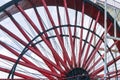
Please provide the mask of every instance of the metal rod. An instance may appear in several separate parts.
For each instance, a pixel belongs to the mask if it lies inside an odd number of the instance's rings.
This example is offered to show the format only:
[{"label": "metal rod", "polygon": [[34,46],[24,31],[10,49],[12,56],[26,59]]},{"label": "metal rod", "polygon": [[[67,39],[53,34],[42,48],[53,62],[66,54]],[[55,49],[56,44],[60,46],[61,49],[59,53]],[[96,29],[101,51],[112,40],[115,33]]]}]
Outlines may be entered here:
[{"label": "metal rod", "polygon": [[[80,41],[79,45],[80,43],[79,52],[79,60],[78,58],[79,62],[80,63],[81,61],[82,53],[81,54],[82,50],[82,41],[83,33],[83,29],[81,27],[80,36]],[[83,26],[84,22],[84,10],[85,6],[84,8],[84,2],[82,2],[82,15],[81,26]],[[79,68],[80,66],[82,64],[80,64],[79,64]]]},{"label": "metal rod", "polygon": [[107,0],[105,0],[104,6],[105,5],[104,18],[104,25],[105,29],[104,38],[104,43],[105,41],[104,46],[104,52],[105,50],[104,57],[104,80],[107,80],[106,76],[107,78]]},{"label": "metal rod", "polygon": [[[72,54],[71,58],[72,66],[75,67],[76,63],[76,61],[74,49],[73,45],[72,34],[70,26],[68,26],[68,29],[70,42]],[[68,12],[67,5],[67,1],[65,0],[64,1],[65,14],[66,13],[67,24],[70,24],[69,13]]]},{"label": "metal rod", "polygon": [[[46,62],[50,64],[54,64],[54,65],[51,66],[56,66],[56,70],[57,68],[58,67],[58,71],[59,69],[62,73],[63,71],[64,70],[60,70],[62,69],[53,63],[53,62],[44,56],[42,55],[43,54],[37,51],[33,48],[32,47],[28,47],[28,49],[35,53],[37,55],[45,61],[43,62]],[[2,26],[0,24],[0,28],[4,31],[9,35],[11,35],[11,37],[12,37],[18,41],[25,46],[26,45],[28,44],[26,43],[14,34],[12,33],[8,30]]]},{"label": "metal rod", "polygon": [[[90,50],[90,43],[91,45],[93,40],[94,34],[93,34],[89,37],[91,37],[89,42],[87,43],[89,43],[87,47],[86,54],[85,52],[85,57],[83,61],[83,67],[86,63],[86,59],[87,61],[88,54]],[[98,12],[94,26],[94,31],[93,29],[94,33],[96,30],[97,24],[100,14],[100,12]]]},{"label": "metal rod", "polygon": [[110,39],[119,40],[120,42],[120,38],[112,36],[105,36]]},{"label": "metal rod", "polygon": [[[114,6],[114,34],[115,38],[117,35],[116,24],[116,8]],[[115,6],[115,1],[114,4]]]},{"label": "metal rod", "polygon": [[[91,29],[93,23],[93,19],[92,19],[89,26],[89,30]],[[88,31],[85,39],[88,40],[90,33],[89,35],[90,31],[89,31]],[[82,48],[82,52],[80,52],[83,53],[85,49],[84,49],[86,45],[86,43],[84,43]],[[78,58],[78,63],[80,66],[80,62],[82,55],[81,53],[81,57],[80,55]],[[83,65],[82,63],[81,65]],[[79,66],[78,65],[78,67],[79,67]]]},{"label": "metal rod", "polygon": [[[19,77],[23,78],[27,79],[25,78],[30,79],[36,79],[30,76],[25,75],[18,72],[15,72],[15,75]],[[0,71],[2,71],[6,73],[9,73],[10,71],[10,70],[3,68],[0,67]]]},{"label": "metal rod", "polygon": [[[91,56],[90,54],[88,58],[87,57],[87,61],[85,67],[86,68],[90,66],[91,65],[89,65],[91,61],[92,61],[95,56],[96,53],[99,49],[103,41],[100,39],[99,40],[96,45],[95,47],[97,48],[93,49],[91,53],[90,52]],[[102,39],[104,35],[101,35]]]},{"label": "metal rod", "polygon": [[[92,74],[93,75],[94,75],[98,74],[104,70],[104,66],[99,67],[96,71],[95,70]],[[108,67],[112,65],[112,63],[113,65],[115,61],[113,60],[112,60],[110,61],[109,61],[107,65]],[[115,58],[116,62],[120,59],[120,56],[118,56],[117,58],[116,56],[116,60]],[[107,77],[105,77],[104,80],[107,80]],[[106,76],[108,74],[107,72]],[[90,74],[90,75],[91,75],[91,74]]]},{"label": "metal rod", "polygon": [[[116,9],[120,9],[118,6],[115,6],[109,3],[108,2],[107,6],[113,8],[115,7]],[[103,1],[101,0],[97,0],[96,3],[101,4],[105,5],[104,4],[104,0]],[[115,2],[115,1],[114,0],[114,2]],[[118,2],[117,1],[117,3],[118,3]]]},{"label": "metal rod", "polygon": [[[67,60],[69,65],[71,66],[72,65],[70,59],[64,46],[64,42],[63,44],[61,37],[60,38],[59,33],[57,29],[54,29],[54,31],[60,44],[62,49],[63,49],[63,53],[65,54],[63,54],[65,57],[64,62],[66,58],[66,60]],[[53,27],[55,27],[55,24],[51,15],[48,8],[46,3],[45,0],[42,0],[42,3],[44,7],[48,17]],[[61,63],[63,64],[62,61]],[[65,66],[65,65],[64,64],[64,66]],[[66,67],[67,67],[67,66],[66,65]]]},{"label": "metal rod", "polygon": [[[100,60],[102,60],[102,58],[103,58],[104,54],[94,63],[94,65],[91,66],[88,71],[92,70],[92,68],[96,65],[97,65],[99,61],[100,62]],[[114,47],[114,45],[116,45],[118,41],[115,41],[115,43],[114,43],[110,46],[110,49],[112,49]],[[104,48],[99,48],[99,50],[104,50]],[[110,50],[115,52],[115,50]],[[107,52],[109,52],[108,49]],[[116,51],[117,52],[117,51]]]},{"label": "metal rod", "polygon": [[[12,53],[17,56],[19,56],[19,53],[14,50],[8,46],[4,43],[0,41],[0,45],[1,45],[11,52]],[[26,62],[27,64],[34,65],[33,63],[28,60],[24,57],[22,57],[22,60]]]},{"label": "metal rod", "polygon": [[[111,49],[111,51],[117,53],[115,52],[120,52],[116,49]],[[104,51],[104,48],[99,48],[100,51]]]}]

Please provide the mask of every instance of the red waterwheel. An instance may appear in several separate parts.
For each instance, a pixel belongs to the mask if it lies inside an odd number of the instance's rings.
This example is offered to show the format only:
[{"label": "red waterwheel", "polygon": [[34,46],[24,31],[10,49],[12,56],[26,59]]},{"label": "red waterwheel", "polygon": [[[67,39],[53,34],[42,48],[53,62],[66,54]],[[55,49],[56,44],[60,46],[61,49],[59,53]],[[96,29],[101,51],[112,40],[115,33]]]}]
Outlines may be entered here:
[{"label": "red waterwheel", "polygon": [[[99,78],[104,79],[104,52],[105,54],[104,47],[104,9],[88,0],[13,0],[1,7],[0,12],[1,10],[0,34],[1,34],[0,39],[0,76],[4,78],[15,79],[49,79],[53,80],[55,79],[59,79],[74,80],[72,79],[81,80],[94,80]],[[107,50],[107,79],[111,79],[116,78],[117,80],[120,75],[120,53],[119,55],[120,47],[120,42],[116,40],[108,39]],[[114,30],[113,19],[108,12],[107,21],[107,27],[108,35],[114,35]],[[117,24],[117,36],[120,37],[119,31],[119,27]]]}]

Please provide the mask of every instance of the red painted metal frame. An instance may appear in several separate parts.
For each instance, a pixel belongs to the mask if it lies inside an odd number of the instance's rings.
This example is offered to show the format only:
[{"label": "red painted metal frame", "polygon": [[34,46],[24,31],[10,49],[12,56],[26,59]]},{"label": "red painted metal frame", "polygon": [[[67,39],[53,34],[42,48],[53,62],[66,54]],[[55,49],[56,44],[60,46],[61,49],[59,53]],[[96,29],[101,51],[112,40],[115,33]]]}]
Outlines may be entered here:
[{"label": "red painted metal frame", "polygon": [[[68,26],[68,29],[69,33],[70,43],[72,52],[71,61],[73,68],[76,64],[76,61],[75,56],[73,44],[72,34],[71,31],[70,26]],[[66,0],[64,0],[64,6],[66,15],[67,23],[69,25],[70,24],[69,16],[68,13],[68,9],[67,11],[68,7],[67,9],[67,4]]]},{"label": "red painted metal frame", "polygon": [[29,43],[31,40],[25,32],[20,25],[12,16],[9,12],[5,11],[5,12],[9,17],[11,20],[16,26],[22,34],[26,39]]},{"label": "red painted metal frame", "polygon": [[[61,66],[60,65],[59,62],[61,62],[63,66],[67,69],[68,69],[67,66],[66,67],[63,61],[59,56],[52,46],[51,45],[44,37],[43,34],[41,37],[51,50],[56,61],[57,65]],[[40,33],[39,29],[37,27],[27,15],[22,8],[18,5],[17,4],[17,8],[21,11],[19,12],[23,12],[22,13],[29,22],[33,27],[38,34]],[[52,23],[53,25],[55,24],[53,23]],[[51,19],[51,18],[50,17],[50,19]],[[55,31],[56,31],[56,30],[55,29]],[[58,32],[57,31],[57,33],[58,33]]]},{"label": "red painted metal frame", "polygon": [[[55,73],[44,69],[40,68],[36,66],[30,65],[32,64],[27,64],[23,62],[19,61],[19,64],[25,66],[26,67],[30,67],[28,68],[34,69],[40,72],[44,75],[49,78],[52,78],[50,75],[58,77],[58,78],[62,76],[60,75]],[[4,59],[5,60],[11,61],[12,62],[16,62],[16,60],[12,58],[5,56],[1,54],[0,53],[0,58]]]},{"label": "red painted metal frame", "polygon": [[[56,67],[56,69],[62,71],[60,72],[64,72],[62,69],[51,61],[49,60],[44,56],[33,48],[31,47],[28,48],[32,51],[44,60],[44,62],[51,64],[53,67]],[[8,30],[1,26],[0,27],[1,29],[7,33],[12,37],[18,41],[22,44],[26,46],[27,44],[19,38],[14,34],[12,33]],[[2,42],[1,43],[2,45]]]},{"label": "red painted metal frame", "polygon": [[[12,53],[17,56],[19,56],[19,53],[14,50],[10,47],[6,45],[6,44],[1,41],[0,40],[0,44]],[[22,57],[22,60],[25,62],[30,64],[31,65],[35,65],[33,63],[26,59],[27,58]]]},{"label": "red painted metal frame", "polygon": [[[57,12],[58,22],[61,27],[61,17],[59,9],[59,6],[63,6],[65,10],[66,18],[68,26],[68,30],[69,34],[70,46],[72,55],[70,58],[65,47],[65,44],[63,39],[61,36],[63,32],[62,33],[62,28],[60,27],[60,34],[57,29],[54,29],[54,30],[56,36],[62,49],[63,59],[58,55],[57,51],[53,48],[52,44],[48,38],[47,40],[48,34],[46,33],[40,36],[45,43],[50,49],[55,60],[55,63],[49,59],[45,56],[43,54],[36,46],[32,47],[33,46],[29,46],[28,49],[34,53],[42,59],[49,68],[52,71],[46,70],[36,66],[35,64],[28,60],[24,57],[22,57],[22,60],[25,62],[19,61],[19,65],[21,65],[38,71],[48,78],[53,80],[54,78],[54,76],[58,78],[65,77],[66,73],[74,68],[79,67],[81,67],[85,69],[89,72],[103,59],[104,55],[104,54],[91,66],[90,67],[91,60],[92,62],[94,58],[101,45],[103,42],[101,39],[97,41],[96,47],[91,53],[91,55],[88,55],[92,42],[94,34],[93,32],[91,36],[89,36],[89,33],[88,31],[87,34],[86,39],[89,37],[90,37],[90,41],[88,43],[87,50],[85,54],[84,60],[81,60],[83,56],[84,48],[86,46],[85,43],[83,45],[83,28],[80,29],[80,43],[79,50],[78,63],[77,61],[75,53],[75,48],[74,50],[75,44],[75,38],[73,38],[73,37],[70,26],[70,18],[69,14],[68,9],[69,8],[75,9],[77,11],[81,11],[82,15],[81,25],[80,26],[84,27],[84,22],[85,24],[84,18],[85,14],[86,14],[92,18],[93,18],[90,24],[89,29],[91,29],[93,22],[94,19],[95,21],[95,22],[93,30],[95,32],[97,25],[97,23],[101,24],[103,27],[104,22],[103,21],[104,19],[103,12],[98,9],[97,7],[90,4],[81,0],[75,0],[77,1],[71,0],[72,1],[66,0],[59,0],[56,8]],[[39,35],[40,31],[24,10],[31,7],[35,6],[43,6],[45,10],[49,20],[50,21],[53,28],[56,26],[51,14],[48,8],[48,5],[54,5],[56,6],[56,0],[50,1],[52,0],[40,0],[42,1],[36,0],[33,1],[27,0],[30,4],[29,3],[26,7],[21,4],[15,4],[16,8],[17,6],[17,11],[21,12],[22,14],[25,18],[30,24],[35,31],[36,31]],[[22,34],[29,43],[31,40],[25,31],[22,29],[20,24],[14,19],[12,15],[15,12],[7,11],[6,9],[5,13],[11,20]],[[24,46],[25,46],[28,44],[25,42],[16,35],[10,31],[5,28],[4,26],[0,25],[0,29],[6,33]],[[0,41],[0,45],[1,45],[12,53],[17,56],[20,54],[9,46],[4,43],[5,42]],[[45,31],[45,27],[42,21],[42,19],[38,12],[36,8],[34,8],[35,13],[40,25],[42,29],[42,31]],[[113,24],[110,18],[107,19],[108,27],[107,25],[108,30],[108,34],[113,35]],[[94,77],[94,75],[98,74],[104,70],[104,66],[103,65],[89,75]],[[1,54],[0,53],[0,58],[6,60],[13,62],[16,62],[16,60],[14,59]],[[107,65],[108,67],[113,64],[119,60],[120,60],[120,56],[119,56],[114,59],[116,60],[111,60]],[[24,78],[34,78],[17,72],[15,72],[15,75]],[[114,42],[110,47],[112,49],[115,44],[118,48],[120,52],[120,42],[118,41],[114,41]],[[108,77],[110,78],[117,77],[116,72],[120,73],[120,70],[116,71],[110,72],[108,74],[113,76]],[[11,70],[3,69],[5,68],[0,68],[1,71],[9,73],[10,71]],[[93,9],[91,10],[96,13],[92,14],[94,13],[89,13],[90,10],[88,9]],[[77,15],[75,18],[75,26],[77,23]],[[76,34],[76,28],[74,28],[74,37]],[[99,36],[103,39],[104,37],[104,32],[103,34]],[[120,37],[120,34],[118,33],[117,32],[117,36]],[[72,4],[76,4],[79,3],[79,5],[74,5]],[[83,64],[80,63],[83,61]],[[104,75],[100,75],[98,76],[102,76]],[[60,73],[60,74],[58,73],[59,71]]]},{"label": "red painted metal frame", "polygon": [[[61,37],[60,37],[58,32],[56,28],[55,30],[54,30],[59,41],[60,45],[61,45],[63,50],[64,60],[66,62],[67,60],[69,64],[71,67],[70,59],[69,58],[66,50],[61,39]],[[53,27],[55,27],[55,24],[53,20],[49,11],[46,3],[45,0],[42,0],[43,5],[45,9],[50,21]],[[64,65],[64,67],[68,68],[67,67],[67,66]],[[64,62],[62,63],[63,65],[64,63]],[[59,62],[59,61],[58,60],[58,62]]]},{"label": "red painted metal frame", "polygon": [[[82,41],[83,33],[83,29],[82,27],[80,34],[80,45],[79,54],[78,58],[79,56],[78,61],[78,66],[81,67],[80,62],[81,64],[82,51]],[[84,1],[82,4],[82,15],[81,26],[83,26],[84,20]]]},{"label": "red painted metal frame", "polygon": [[[83,61],[84,61],[83,64],[82,68],[83,67],[84,67],[86,63],[87,66],[86,62],[90,48],[90,45],[93,39],[94,34],[93,33],[90,37],[90,40],[88,45],[87,50],[85,54],[85,57]],[[94,25],[93,31],[95,32],[97,24],[98,18],[99,20],[100,13],[99,11]],[[99,47],[98,48],[99,50]],[[95,51],[95,53],[96,53],[96,52]],[[91,52],[91,54],[92,54],[92,53]],[[91,61],[91,60],[90,59],[90,61]]]},{"label": "red painted metal frame", "polygon": [[[35,7],[34,10],[36,14],[37,18],[42,29],[42,31],[45,31],[45,28],[43,22],[42,24],[42,20],[39,14],[39,13]],[[52,72],[56,72],[57,73],[53,67],[51,65],[47,64],[49,68],[50,68]],[[48,34],[46,32],[45,35],[46,39],[48,36]],[[35,5],[31,2],[30,2],[33,7]],[[50,42],[48,43],[52,45]]]},{"label": "red painted metal frame", "polygon": [[[20,77],[24,78],[24,79],[36,79],[26,75],[25,75],[15,72],[15,75],[19,76]],[[9,73],[11,71],[7,69],[4,68],[0,68],[0,71],[3,71],[3,72]],[[7,80],[7,79],[2,79],[2,80]],[[8,80],[9,80],[9,79]]]},{"label": "red painted metal frame", "polygon": [[[91,68],[94,68],[98,63],[99,62],[104,58],[104,54],[91,66],[88,70],[89,71],[93,69]],[[119,42],[117,40],[110,48],[112,49],[113,46],[117,44],[115,43]],[[113,24],[111,23],[109,26],[107,31],[109,31],[109,30]],[[104,34],[105,33],[101,34],[104,35]],[[107,52],[109,52],[108,50]]]},{"label": "red painted metal frame", "polygon": [[[95,75],[99,73],[104,70],[104,66],[102,66],[99,68],[90,75]],[[112,61],[108,62],[107,67],[108,67],[113,64],[113,63],[118,61],[120,58],[120,56],[119,56],[114,59],[116,60],[110,60]],[[108,72],[108,74],[109,74],[109,73]]]}]

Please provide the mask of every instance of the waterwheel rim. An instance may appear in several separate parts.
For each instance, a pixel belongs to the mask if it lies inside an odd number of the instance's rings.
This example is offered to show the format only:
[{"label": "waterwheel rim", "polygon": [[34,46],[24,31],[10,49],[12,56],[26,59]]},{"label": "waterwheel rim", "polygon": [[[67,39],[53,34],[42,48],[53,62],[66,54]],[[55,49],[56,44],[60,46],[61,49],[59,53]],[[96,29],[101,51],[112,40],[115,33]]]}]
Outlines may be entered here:
[{"label": "waterwheel rim", "polygon": [[[105,51],[100,51],[99,49],[104,46],[104,26],[103,28],[104,20],[104,10],[100,7],[89,1],[85,0],[72,0],[71,2],[67,0],[52,0],[54,1],[46,0],[48,1],[42,0],[38,1],[38,0],[34,1],[28,0],[29,4],[27,8],[19,3],[11,4],[18,9],[14,11],[18,12],[20,13],[11,13],[8,9],[4,10],[4,12],[15,26],[22,35],[22,38],[24,37],[24,39],[22,39],[21,38],[16,32],[8,30],[7,26],[1,23],[0,28],[1,28],[1,32],[7,34],[7,37],[11,37],[16,46],[20,48],[17,48],[8,43],[3,41],[2,39],[0,42],[1,46],[6,49],[10,52],[18,57],[18,58],[15,59],[10,56],[5,55],[1,54],[1,59],[10,61],[12,64],[11,68],[7,69],[2,67],[0,69],[1,71],[9,73],[8,79],[9,78],[14,78],[14,75],[18,76],[22,78],[34,78],[32,79],[43,77],[43,78],[54,79],[65,79],[70,80],[74,78],[77,79],[77,78],[82,79],[90,79],[103,78],[104,64],[103,66],[104,58],[103,60],[104,52]],[[107,72],[107,79],[111,79],[115,77],[119,77],[119,70],[120,70],[118,66],[120,57],[119,54],[119,41],[111,40],[110,41],[111,44],[107,44],[108,52],[108,59],[109,57],[107,64],[108,65]],[[109,35],[113,35],[113,29],[114,29],[112,17],[108,14],[107,21],[107,27]],[[27,29],[24,28],[20,21],[16,19],[16,15],[21,13],[23,18],[24,17],[30,26],[29,26],[25,28]],[[27,9],[30,8],[32,9],[36,18],[36,21],[34,21],[31,18],[29,14],[23,9]],[[115,55],[112,51],[116,46],[118,50],[117,55]],[[34,31],[27,31],[29,27]],[[93,38],[96,38],[95,44]],[[39,25],[35,23],[38,23],[36,22],[37,21],[38,21]],[[31,71],[28,71],[29,67]],[[117,33],[118,32],[119,32],[119,27],[118,29]],[[118,34],[119,37],[119,33],[116,34]],[[22,68],[25,67],[24,69]]]}]

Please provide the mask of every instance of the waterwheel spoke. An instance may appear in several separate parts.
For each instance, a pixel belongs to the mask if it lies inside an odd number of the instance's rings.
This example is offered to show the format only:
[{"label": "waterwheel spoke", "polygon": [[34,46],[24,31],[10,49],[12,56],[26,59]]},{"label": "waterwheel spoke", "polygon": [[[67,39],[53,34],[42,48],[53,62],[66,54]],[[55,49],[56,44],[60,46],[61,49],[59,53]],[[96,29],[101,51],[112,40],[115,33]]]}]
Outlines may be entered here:
[{"label": "waterwheel spoke", "polygon": [[[101,55],[99,59],[95,62],[94,63],[88,70],[89,72],[91,70],[103,59],[104,55],[105,54]],[[111,50],[115,44],[116,45],[118,41],[115,41],[110,47]],[[112,22],[109,26],[107,31],[109,32],[109,31],[112,26]],[[110,50],[107,50],[107,54],[109,51]],[[104,34],[103,32],[102,36]]]},{"label": "waterwheel spoke", "polygon": [[[105,54],[101,55],[101,56],[91,67],[88,71],[93,69],[91,68],[94,68],[101,60],[102,58],[103,60],[104,55]],[[107,29],[108,33],[111,27],[112,27],[112,23],[111,22],[109,26],[108,27],[108,31]],[[113,43],[110,48],[112,49],[112,48],[117,42],[117,41]],[[101,37],[105,34],[103,32]],[[98,40],[98,42],[99,42],[99,41]],[[108,51],[107,50],[107,52],[108,52]]]},{"label": "waterwheel spoke", "polygon": [[[117,56],[115,60],[111,60],[111,61],[107,63],[107,67],[108,67],[113,64],[115,63],[113,62],[118,62],[116,61],[120,60],[120,56],[118,56],[118,58]],[[99,73],[103,71],[104,70],[104,66],[102,66],[99,68],[90,75],[94,75]]]},{"label": "waterwheel spoke", "polygon": [[71,48],[72,54],[71,58],[72,62],[71,60],[73,67],[77,64],[76,63],[75,54],[73,44],[72,34],[71,29],[69,25],[70,25],[70,21],[67,7],[67,3],[66,0],[64,0],[64,4],[66,17],[68,26],[69,37]]},{"label": "waterwheel spoke", "polygon": [[[53,55],[57,64],[60,66],[59,61],[60,61],[65,68],[65,69],[69,69],[67,67],[61,58],[50,44],[44,37],[43,34],[41,37],[51,50],[53,52],[51,53],[55,53]],[[22,13],[33,27],[38,34],[40,33],[39,29],[37,27],[27,15],[21,7],[22,6],[17,5],[17,7]],[[50,14],[48,15],[50,16]],[[47,9],[48,9],[48,8],[47,7]],[[49,13],[49,12],[48,11],[48,13]],[[51,19],[52,18],[50,18],[50,19]],[[55,26],[55,25],[54,24],[54,26]],[[60,38],[60,37],[59,36],[59,38]]]},{"label": "waterwheel spoke", "polygon": [[[85,52],[84,51],[85,45],[86,47],[86,42],[84,42],[81,53]],[[89,35],[90,31],[88,31],[85,39],[88,40]],[[89,30],[91,29],[93,21],[93,18],[90,23]],[[80,59],[78,62],[79,66],[80,64]],[[82,56],[84,54],[81,54],[81,58]],[[80,58],[80,57],[79,56],[79,58]],[[82,66],[82,63],[81,64]]]},{"label": "waterwheel spoke", "polygon": [[[63,49],[63,54],[65,58],[65,55],[69,64],[70,65],[71,65],[70,62],[70,60],[67,54],[68,54],[61,39],[59,34],[57,30],[58,29],[54,29],[55,33],[60,44],[62,49]],[[55,24],[52,18],[47,6],[46,2],[43,0],[42,1],[43,5],[45,9],[49,19],[53,27],[55,27]],[[60,64],[65,64],[63,62]],[[63,66],[66,67],[67,69],[67,66]],[[65,59],[64,61],[66,61]]]},{"label": "waterwheel spoke", "polygon": [[[0,41],[0,44],[12,53],[17,56],[19,56],[20,53],[17,52],[10,47],[4,43]],[[33,65],[34,65],[34,64],[24,57],[22,57],[22,60],[28,64]]]},{"label": "waterwheel spoke", "polygon": [[[55,80],[57,79],[61,80],[66,79],[64,80],[82,79],[87,80],[94,79],[92,80],[99,79],[104,79],[104,64],[103,66],[104,60],[104,33],[105,29],[104,24],[104,11],[102,8],[88,0],[70,0],[72,1],[66,0],[18,0],[12,1],[11,1],[2,6],[0,10],[0,48],[0,71],[8,75],[8,79],[14,79],[18,78],[23,79],[38,79],[45,78],[51,80]],[[120,49],[119,50],[120,41],[112,39],[108,39],[107,48],[107,64],[106,62],[107,68],[107,74],[106,78],[111,80],[111,79],[120,77],[120,72],[119,63],[120,57],[119,53]],[[114,36],[114,22],[112,17],[107,12],[107,35]],[[117,29],[117,37],[120,37],[119,32],[119,27],[116,23]],[[3,74],[0,74],[0,78],[1,76]]]},{"label": "waterwheel spoke", "polygon": [[[85,54],[84,61],[83,59],[84,63],[83,61],[83,68],[84,66],[86,63],[86,62],[88,55],[88,53],[90,49],[90,45],[93,39],[94,34],[93,34],[90,36],[90,40],[88,45],[87,50]],[[97,23],[100,15],[100,12],[98,12],[98,13],[95,23],[93,31],[95,32]],[[97,51],[97,50],[96,49],[96,51]]]},{"label": "waterwheel spoke", "polygon": [[[25,75],[17,72],[15,72],[15,75],[21,77],[25,79],[36,79],[30,76]],[[1,68],[0,66],[0,71],[2,71],[6,73],[9,73],[11,71],[9,69]]]},{"label": "waterwheel spoke", "polygon": [[[83,32],[83,28],[82,29],[81,27],[80,38],[80,45],[79,52],[79,56],[78,60],[79,62],[78,63],[82,62],[81,61],[82,53],[81,54],[82,50],[82,44]],[[83,27],[84,21],[84,10],[85,6],[83,1],[82,3],[82,15],[81,26]],[[79,68],[80,66],[82,65],[78,64]]]},{"label": "waterwheel spoke", "polygon": [[[41,72],[43,75],[47,75],[47,77],[50,75],[56,76],[60,77],[60,75],[47,70],[45,70],[36,66],[30,65],[20,61],[19,64],[25,66],[26,67],[30,67],[28,68],[34,69]],[[8,60],[15,63],[17,61],[14,59],[0,54],[0,58],[7,60]]]},{"label": "waterwheel spoke", "polygon": [[[64,71],[61,69],[60,68],[60,67],[55,64],[50,60],[46,57],[41,54],[43,53],[38,52],[38,50],[33,49],[35,48],[29,47],[29,49],[33,51],[34,53],[35,51],[35,55],[36,54],[44,60],[45,63],[47,60],[47,63],[54,65],[55,68],[55,66],[60,69],[58,69],[59,70],[62,72]],[[18,37],[12,33],[8,30],[1,26],[0,28],[12,37],[18,41],[25,46],[28,44],[26,43]]]},{"label": "waterwheel spoke", "polygon": [[[96,45],[96,48],[91,52],[92,54],[88,57],[86,61],[85,68],[87,68],[92,60],[94,59],[96,53],[99,49],[102,43],[102,39],[101,41],[100,39]],[[103,39],[103,34],[102,37]]]}]

